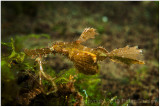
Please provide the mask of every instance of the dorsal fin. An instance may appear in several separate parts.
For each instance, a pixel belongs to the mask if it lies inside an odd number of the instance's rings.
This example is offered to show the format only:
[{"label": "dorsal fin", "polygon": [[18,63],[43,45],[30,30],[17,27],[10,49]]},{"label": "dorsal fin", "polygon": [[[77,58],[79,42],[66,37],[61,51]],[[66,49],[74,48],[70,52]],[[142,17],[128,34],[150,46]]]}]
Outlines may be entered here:
[{"label": "dorsal fin", "polygon": [[84,30],[77,41],[75,42],[80,43],[85,42],[87,40],[91,38],[92,38],[96,37],[94,36],[98,34],[96,31],[96,29],[92,28],[85,28]]}]

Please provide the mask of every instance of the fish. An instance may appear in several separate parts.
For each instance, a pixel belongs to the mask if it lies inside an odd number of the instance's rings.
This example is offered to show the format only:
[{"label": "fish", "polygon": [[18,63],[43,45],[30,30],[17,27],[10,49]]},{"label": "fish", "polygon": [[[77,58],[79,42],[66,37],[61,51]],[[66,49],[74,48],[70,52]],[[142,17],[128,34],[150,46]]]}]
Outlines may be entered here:
[{"label": "fish", "polygon": [[28,49],[25,49],[24,52],[29,56],[35,57],[44,56],[47,54],[54,54],[56,53],[61,54],[65,56],[71,60],[74,64],[74,65],[78,72],[88,75],[93,75],[98,73],[99,72],[99,68],[98,63],[100,61],[106,60],[104,59],[108,58],[112,61],[118,63],[125,64],[129,66],[132,64],[145,64],[145,62],[138,59],[142,56],[142,49],[138,49],[138,47],[137,46],[131,47],[127,46],[123,48],[115,49],[109,53],[104,47],[100,46],[96,48],[90,48],[86,46],[85,46],[81,44],[87,41],[87,40],[95,38],[98,34],[95,28],[85,28],[81,35],[80,36],[76,41],[68,42],[55,42],[50,46],[52,47],[37,49],[32,50]]}]

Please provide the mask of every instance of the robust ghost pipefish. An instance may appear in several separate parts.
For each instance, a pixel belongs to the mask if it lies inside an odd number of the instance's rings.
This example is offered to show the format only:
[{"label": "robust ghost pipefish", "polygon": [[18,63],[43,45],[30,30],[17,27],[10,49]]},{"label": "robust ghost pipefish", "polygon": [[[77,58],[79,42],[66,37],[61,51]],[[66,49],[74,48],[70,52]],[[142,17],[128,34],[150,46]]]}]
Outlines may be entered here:
[{"label": "robust ghost pipefish", "polygon": [[86,28],[82,33],[79,38],[75,41],[71,42],[54,42],[52,46],[48,48],[46,48],[31,50],[25,49],[25,53],[30,56],[33,56],[42,57],[47,54],[56,54],[54,53],[62,54],[68,58],[73,62],[75,67],[79,72],[89,75],[93,75],[99,72],[98,64],[97,63],[106,59],[107,58],[111,59],[111,61],[119,63],[128,64],[126,65],[137,64],[144,64],[144,61],[139,60],[139,58],[142,54],[142,49],[138,49],[138,47],[137,46],[131,47],[127,46],[123,48],[115,49],[113,51],[109,52],[104,48],[103,47],[91,48],[88,47],[81,44],[89,39],[94,38],[97,33],[95,29],[93,28]]}]

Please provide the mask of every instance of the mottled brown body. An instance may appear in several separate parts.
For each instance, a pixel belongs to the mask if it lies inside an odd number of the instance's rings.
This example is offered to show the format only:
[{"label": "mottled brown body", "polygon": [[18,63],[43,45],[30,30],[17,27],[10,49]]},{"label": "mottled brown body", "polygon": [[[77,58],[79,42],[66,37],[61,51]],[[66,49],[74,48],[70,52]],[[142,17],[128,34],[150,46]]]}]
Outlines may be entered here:
[{"label": "mottled brown body", "polygon": [[80,44],[81,43],[76,42],[66,43],[68,42],[58,43],[58,42],[56,43],[50,48],[51,50],[56,52],[60,54],[62,54],[66,56],[72,61],[73,61],[74,64],[78,71],[83,73],[86,74],[95,74],[99,72],[98,67],[97,61],[99,61],[99,59],[102,59],[100,55],[101,54],[97,52],[98,48],[94,49],[89,48]]},{"label": "mottled brown body", "polygon": [[139,49],[136,48],[138,47],[130,47],[126,46],[125,48],[121,48],[117,49],[114,50],[109,53],[105,48],[101,47],[96,48],[92,49],[85,46],[81,45],[82,42],[84,42],[89,39],[94,37],[97,33],[96,33],[95,29],[91,28],[86,28],[83,32],[78,40],[73,42],[56,42],[49,48],[38,49],[32,50],[25,50],[25,52],[27,55],[34,56],[42,56],[46,54],[55,53],[63,54],[64,55],[70,59],[74,64],[77,70],[82,73],[92,75],[98,73],[99,71],[97,62],[106,59],[107,57],[111,59],[112,61],[117,62],[123,63],[128,65],[133,64],[144,64],[144,62],[139,60],[138,59],[141,54],[139,54],[143,51]]}]

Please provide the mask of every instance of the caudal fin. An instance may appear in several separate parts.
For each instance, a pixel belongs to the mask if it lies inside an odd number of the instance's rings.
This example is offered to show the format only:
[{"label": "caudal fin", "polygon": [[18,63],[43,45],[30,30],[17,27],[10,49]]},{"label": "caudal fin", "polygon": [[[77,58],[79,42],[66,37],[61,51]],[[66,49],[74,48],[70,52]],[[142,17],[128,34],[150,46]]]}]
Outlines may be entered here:
[{"label": "caudal fin", "polygon": [[127,47],[116,49],[110,52],[108,56],[109,56],[110,59],[114,62],[123,63],[128,65],[135,64],[145,64],[145,62],[140,60],[139,60],[142,55],[142,49],[138,49],[138,47],[137,46],[133,47],[125,46]]}]

